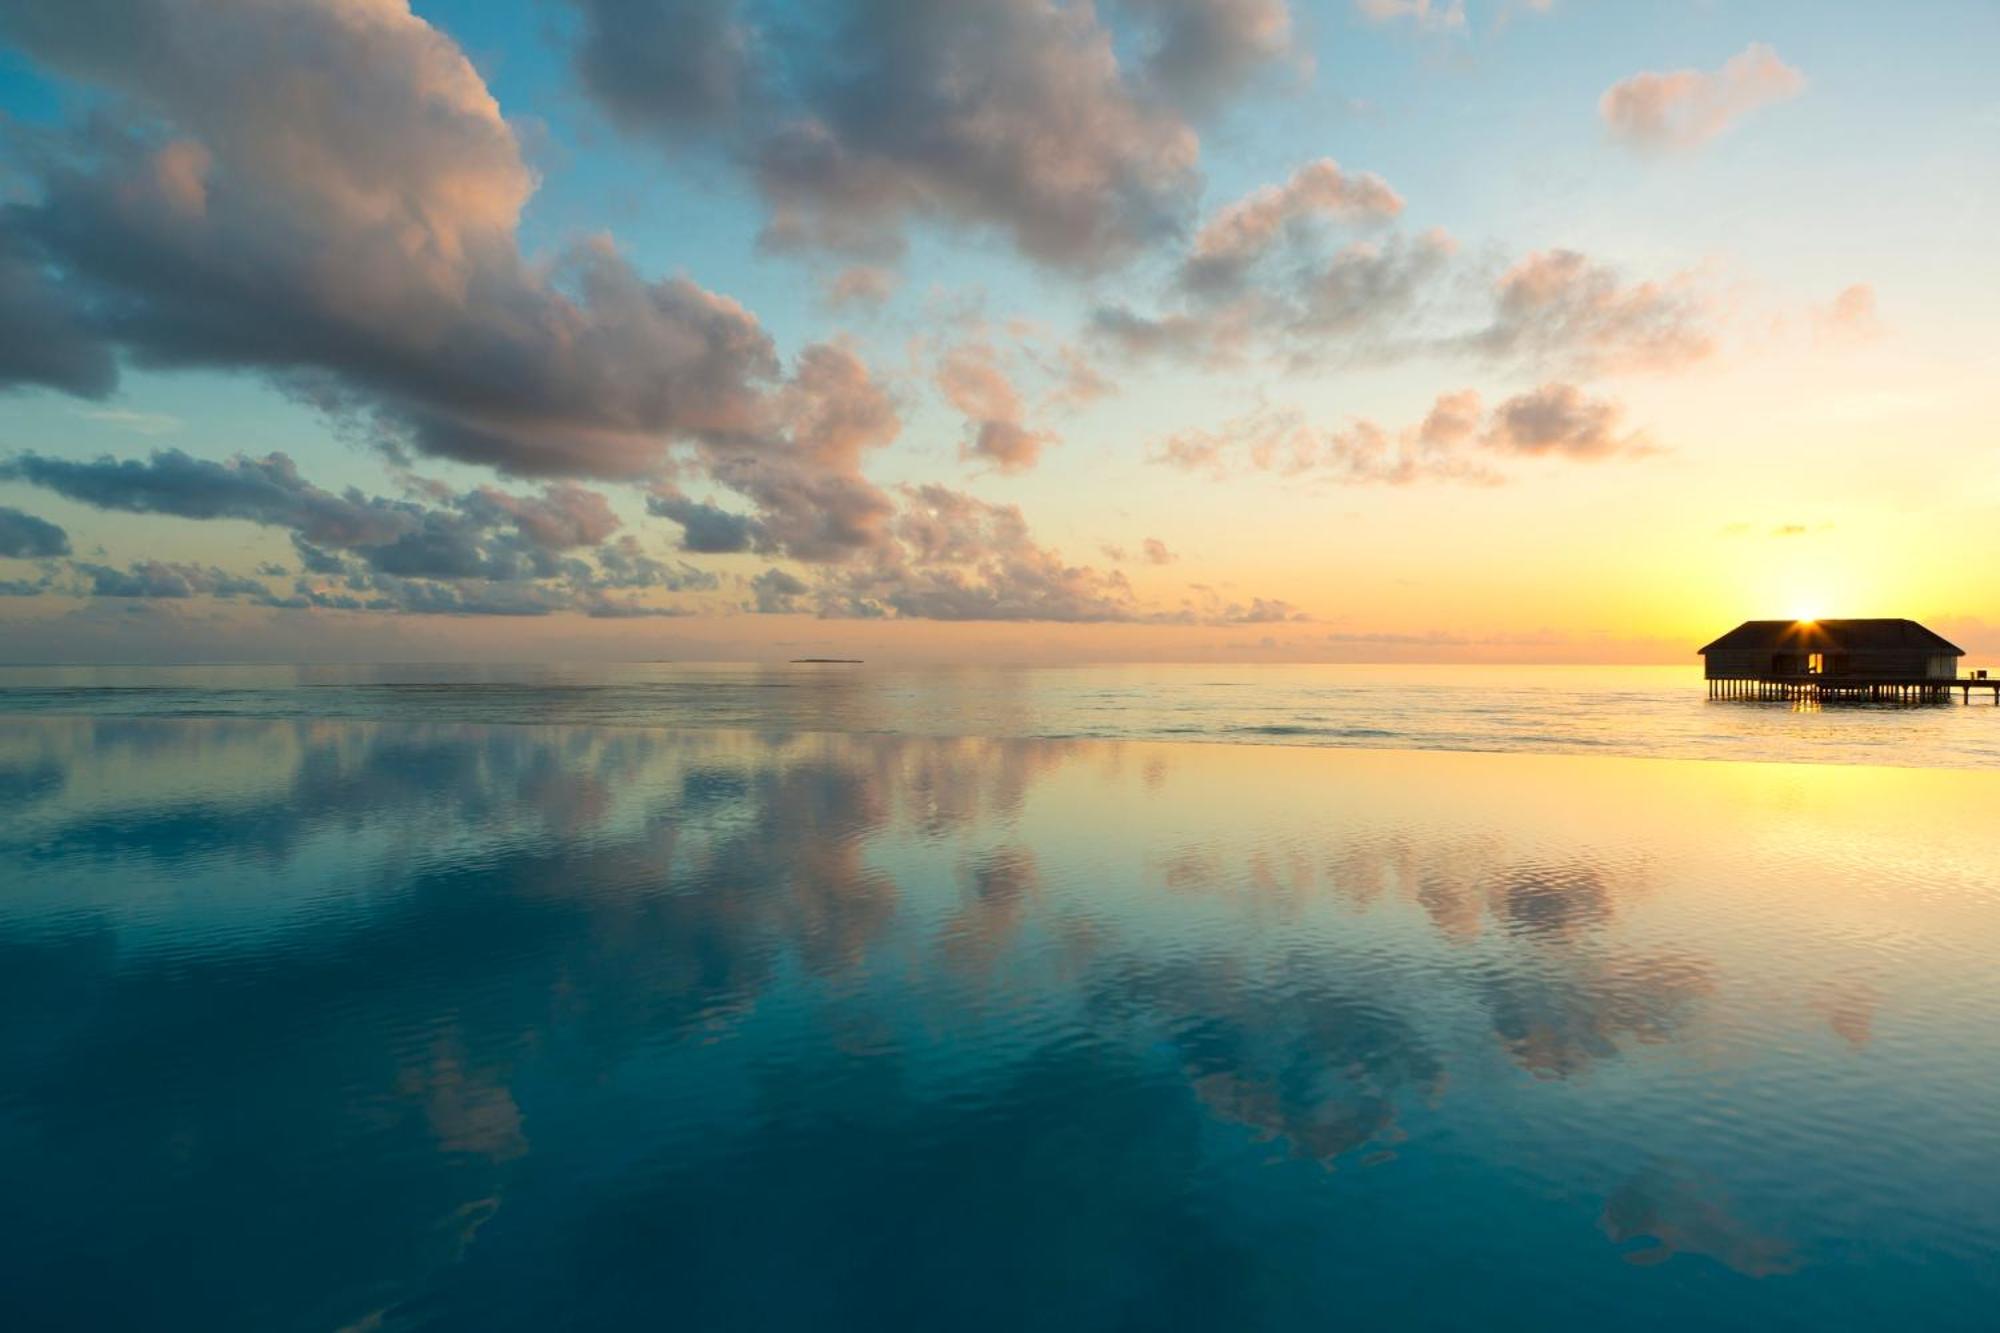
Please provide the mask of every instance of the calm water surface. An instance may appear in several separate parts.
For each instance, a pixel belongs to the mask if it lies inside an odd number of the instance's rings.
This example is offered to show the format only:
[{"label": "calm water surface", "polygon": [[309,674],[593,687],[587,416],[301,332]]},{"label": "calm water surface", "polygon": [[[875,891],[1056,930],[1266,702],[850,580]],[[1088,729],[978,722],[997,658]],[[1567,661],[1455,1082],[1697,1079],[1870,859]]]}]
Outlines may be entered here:
[{"label": "calm water surface", "polygon": [[632,664],[565,667],[419,667],[0,668],[0,714],[396,719],[579,724],[1058,739],[1185,740],[1395,749],[1646,755],[1660,757],[1965,767],[2000,766],[2000,711],[1989,695],[1972,705],[1814,705],[1707,700],[1697,667],[1152,666],[885,668],[870,666]]},{"label": "calm water surface", "polygon": [[0,718],[0,1301],[7,1328],[282,1329],[1990,1328],[2000,1298],[1999,775],[1964,771],[1092,741],[231,717],[196,721],[97,715]]}]

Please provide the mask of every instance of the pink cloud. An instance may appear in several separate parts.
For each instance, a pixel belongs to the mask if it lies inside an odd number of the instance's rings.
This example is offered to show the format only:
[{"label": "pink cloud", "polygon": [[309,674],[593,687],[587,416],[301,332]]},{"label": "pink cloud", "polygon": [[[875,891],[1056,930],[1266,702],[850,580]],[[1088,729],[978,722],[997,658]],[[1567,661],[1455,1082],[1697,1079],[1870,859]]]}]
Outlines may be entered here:
[{"label": "pink cloud", "polygon": [[1783,62],[1770,46],[1755,42],[1712,73],[1692,69],[1638,73],[1612,86],[1601,97],[1599,111],[1613,137],[1631,146],[1649,150],[1694,148],[1718,136],[1746,115],[1762,107],[1799,96],[1807,83],[1801,72]]}]

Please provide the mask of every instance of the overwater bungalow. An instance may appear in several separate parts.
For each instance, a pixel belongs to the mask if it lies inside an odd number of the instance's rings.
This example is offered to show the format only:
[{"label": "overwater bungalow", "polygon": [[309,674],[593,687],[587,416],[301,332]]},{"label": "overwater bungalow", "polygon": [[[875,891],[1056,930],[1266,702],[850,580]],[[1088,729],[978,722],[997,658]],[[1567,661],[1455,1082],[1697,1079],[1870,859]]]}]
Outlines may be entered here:
[{"label": "overwater bungalow", "polygon": [[1961,679],[1959,665],[1965,651],[1917,622],[1906,619],[1749,620],[1701,649],[1710,697],[1788,698],[1793,697],[1903,699],[1948,698],[1953,689],[1996,688],[1983,671],[1975,678]]}]

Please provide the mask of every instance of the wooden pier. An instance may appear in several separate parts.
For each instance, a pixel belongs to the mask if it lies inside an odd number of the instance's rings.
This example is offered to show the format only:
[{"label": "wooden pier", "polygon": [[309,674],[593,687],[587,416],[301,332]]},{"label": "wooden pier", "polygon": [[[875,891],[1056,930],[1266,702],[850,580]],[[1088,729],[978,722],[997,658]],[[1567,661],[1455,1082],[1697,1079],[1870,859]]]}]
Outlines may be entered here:
[{"label": "wooden pier", "polygon": [[1968,705],[1973,691],[1990,691],[1994,704],[2000,707],[2000,677],[1865,678],[1842,675],[1801,674],[1740,678],[1712,678],[1707,681],[1709,699],[1788,700],[1806,698],[1821,702],[1890,702],[1913,703],[1946,702],[1957,692]]}]

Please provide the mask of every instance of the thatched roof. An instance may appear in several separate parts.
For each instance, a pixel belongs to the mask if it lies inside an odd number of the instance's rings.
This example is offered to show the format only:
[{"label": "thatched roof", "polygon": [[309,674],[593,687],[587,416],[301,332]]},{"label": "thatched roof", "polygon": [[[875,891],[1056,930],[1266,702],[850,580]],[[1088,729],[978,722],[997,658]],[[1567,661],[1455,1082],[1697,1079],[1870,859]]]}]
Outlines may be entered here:
[{"label": "thatched roof", "polygon": [[1745,651],[1796,654],[1854,652],[1896,652],[1963,656],[1965,651],[1916,622],[1906,619],[1836,619],[1811,621],[1777,620],[1748,621],[1699,650],[1702,655],[1714,651]]}]

